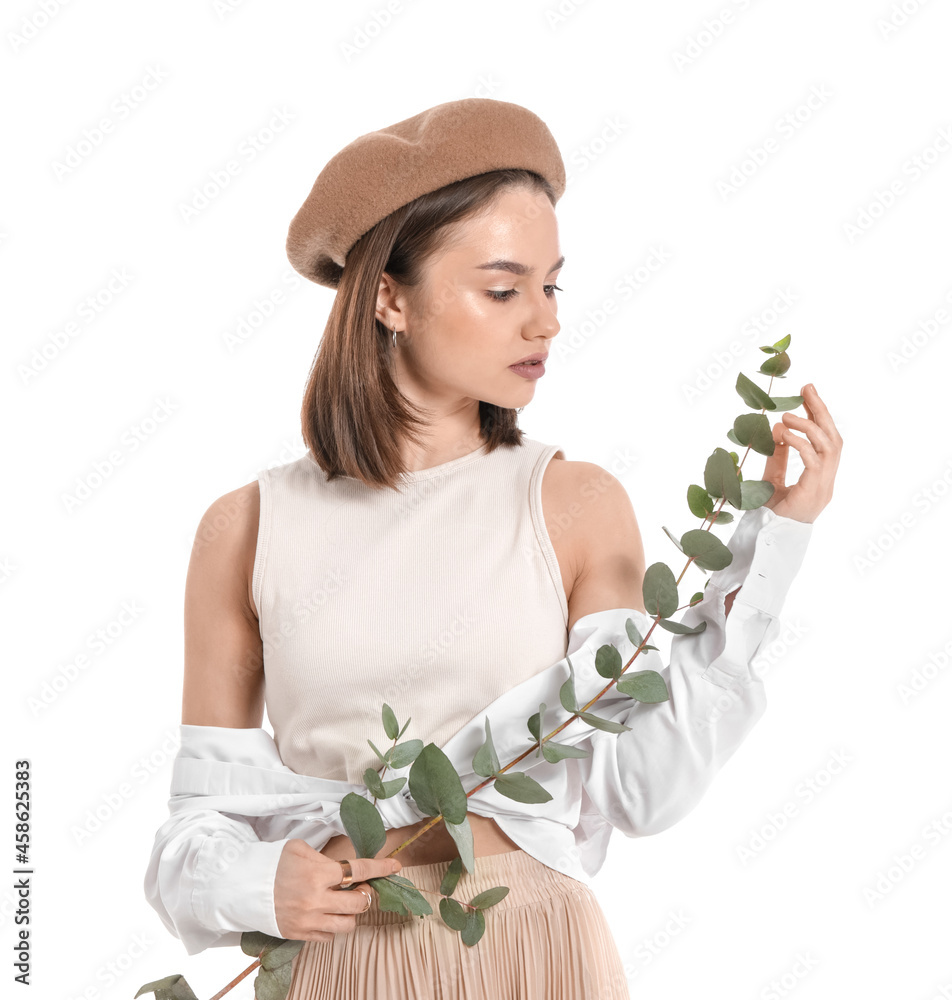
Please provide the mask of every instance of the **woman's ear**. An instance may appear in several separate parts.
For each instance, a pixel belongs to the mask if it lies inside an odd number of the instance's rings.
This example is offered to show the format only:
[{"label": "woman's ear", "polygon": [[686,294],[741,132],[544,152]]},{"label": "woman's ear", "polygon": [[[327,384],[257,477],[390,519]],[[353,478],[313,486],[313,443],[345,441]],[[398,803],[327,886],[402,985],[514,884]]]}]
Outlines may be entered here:
[{"label": "woman's ear", "polygon": [[377,319],[389,330],[395,327],[399,330],[406,330],[405,302],[404,297],[396,281],[384,271],[378,287],[377,302],[375,314]]}]

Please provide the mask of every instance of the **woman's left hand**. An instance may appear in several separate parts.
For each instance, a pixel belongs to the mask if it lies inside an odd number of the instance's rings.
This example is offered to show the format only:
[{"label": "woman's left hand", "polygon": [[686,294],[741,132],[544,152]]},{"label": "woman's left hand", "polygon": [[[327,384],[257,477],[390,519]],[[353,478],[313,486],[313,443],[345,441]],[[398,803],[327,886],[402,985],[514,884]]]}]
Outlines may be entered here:
[{"label": "woman's left hand", "polygon": [[[832,499],[834,482],[843,443],[830,414],[813,385],[809,384],[802,389],[803,403],[808,418],[797,416],[788,411],[782,414],[781,421],[773,425],[774,453],[767,457],[763,479],[773,484],[774,492],[765,505],[777,514],[808,523],[813,522],[821,511]],[[785,485],[787,462],[790,446],[796,448],[805,467],[798,481],[790,486]],[[802,430],[806,437],[794,434],[792,429]]]}]

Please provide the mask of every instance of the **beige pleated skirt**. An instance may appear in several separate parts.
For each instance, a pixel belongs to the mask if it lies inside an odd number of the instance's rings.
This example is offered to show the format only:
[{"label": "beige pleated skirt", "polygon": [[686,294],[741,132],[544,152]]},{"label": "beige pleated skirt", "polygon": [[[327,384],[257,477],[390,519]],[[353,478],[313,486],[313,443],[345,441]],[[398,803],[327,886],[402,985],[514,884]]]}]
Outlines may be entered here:
[{"label": "beige pleated skirt", "polygon": [[333,941],[307,941],[294,960],[293,978],[287,1000],[527,1000],[627,1000],[630,996],[622,961],[607,920],[589,886],[551,868],[521,850],[475,858],[475,872],[462,874],[452,897],[467,902],[478,893],[499,884],[510,888],[505,898],[484,912],[487,928],[475,946],[464,945],[458,932],[445,925],[439,913],[439,886],[450,861],[403,867],[401,873],[423,892],[434,912],[421,918],[379,910],[376,892],[369,910],[356,916],[355,931],[335,934]]}]

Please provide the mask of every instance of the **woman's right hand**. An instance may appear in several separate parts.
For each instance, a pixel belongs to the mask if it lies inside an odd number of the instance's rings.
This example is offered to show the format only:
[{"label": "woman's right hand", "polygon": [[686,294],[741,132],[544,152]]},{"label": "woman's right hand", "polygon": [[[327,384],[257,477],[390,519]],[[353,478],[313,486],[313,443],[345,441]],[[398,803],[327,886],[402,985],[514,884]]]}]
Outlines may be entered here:
[{"label": "woman's right hand", "polygon": [[[368,890],[349,889],[341,890],[342,867],[339,861],[327,857],[301,839],[294,838],[285,843],[277,867],[274,886],[274,906],[278,929],[284,939],[303,941],[331,941],[334,933],[350,933],[356,928],[356,914],[365,909]],[[398,860],[389,858],[356,858],[350,860],[355,886],[369,879],[393,874],[403,866]]]}]

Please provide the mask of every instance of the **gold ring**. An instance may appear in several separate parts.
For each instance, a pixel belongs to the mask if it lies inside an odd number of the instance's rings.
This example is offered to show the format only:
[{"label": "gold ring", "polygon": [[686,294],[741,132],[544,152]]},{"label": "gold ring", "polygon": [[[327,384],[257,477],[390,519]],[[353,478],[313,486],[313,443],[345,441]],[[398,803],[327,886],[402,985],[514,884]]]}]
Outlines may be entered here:
[{"label": "gold ring", "polygon": [[367,903],[366,907],[362,910],[357,912],[361,913],[365,912],[370,909],[372,902],[372,897],[370,893],[365,891],[359,886],[354,890],[359,892],[367,898]]},{"label": "gold ring", "polygon": [[350,862],[346,860],[340,860],[339,863],[341,865],[343,874],[341,882],[339,883],[341,887],[349,886],[354,880]]}]

